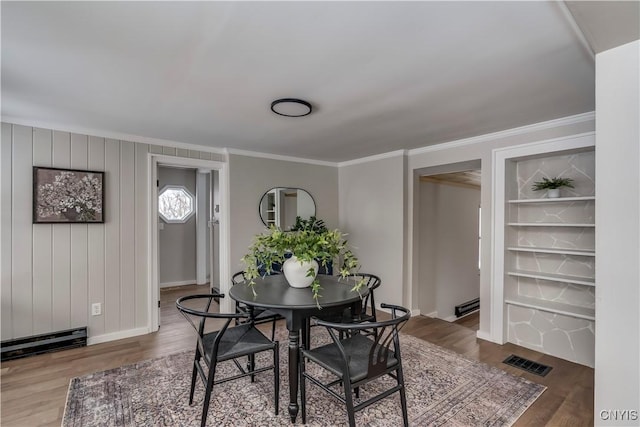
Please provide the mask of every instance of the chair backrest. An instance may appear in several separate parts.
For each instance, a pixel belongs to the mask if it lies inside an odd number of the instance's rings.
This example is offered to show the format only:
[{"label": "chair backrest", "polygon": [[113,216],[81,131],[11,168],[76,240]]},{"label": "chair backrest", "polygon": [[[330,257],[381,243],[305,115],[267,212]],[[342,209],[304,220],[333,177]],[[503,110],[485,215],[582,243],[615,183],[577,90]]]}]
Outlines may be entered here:
[{"label": "chair backrest", "polygon": [[362,313],[365,314],[369,308],[371,311],[371,315],[375,316],[375,305],[374,290],[378,288],[381,283],[381,279],[377,276],[372,274],[366,273],[357,273],[351,276],[357,281],[362,280],[364,281],[364,285],[368,288],[369,292],[367,296],[362,299]]},{"label": "chair backrest", "polygon": [[[205,355],[204,337],[206,333],[206,321],[210,319],[219,319],[224,320],[223,326],[217,329],[217,333],[214,339],[214,344],[212,348],[212,355],[217,354],[219,342],[227,329],[231,322],[239,318],[246,318],[249,316],[245,313],[230,313],[232,314],[210,312],[211,305],[214,300],[218,298],[224,298],[224,294],[200,294],[194,295],[183,296],[176,301],[176,307],[194,329],[197,335],[199,349],[201,354]],[[201,310],[187,306],[185,301],[190,301],[196,305],[200,305],[203,307]]]},{"label": "chair backrest", "polygon": [[[375,334],[371,337],[363,339],[358,343],[369,345],[369,350],[368,359],[367,378],[374,378],[384,373],[387,369],[388,358],[392,355],[401,363],[399,335],[399,331],[406,323],[409,319],[411,314],[409,309],[399,306],[386,304],[382,303],[381,307],[387,309],[391,309],[392,315],[392,319],[384,321],[374,322],[350,323],[337,323],[329,322],[314,318],[311,323],[326,327],[334,343],[338,347],[345,364],[345,369],[349,369],[349,360],[342,341],[340,339],[340,332],[348,332],[352,337],[357,334],[365,330],[375,330]],[[393,353],[390,351],[393,343]],[[352,343],[357,343],[353,339]]]},{"label": "chair backrest", "polygon": [[243,271],[242,271],[235,273],[232,277],[232,285],[235,284],[242,283],[245,281],[245,277],[244,276],[245,272]]}]

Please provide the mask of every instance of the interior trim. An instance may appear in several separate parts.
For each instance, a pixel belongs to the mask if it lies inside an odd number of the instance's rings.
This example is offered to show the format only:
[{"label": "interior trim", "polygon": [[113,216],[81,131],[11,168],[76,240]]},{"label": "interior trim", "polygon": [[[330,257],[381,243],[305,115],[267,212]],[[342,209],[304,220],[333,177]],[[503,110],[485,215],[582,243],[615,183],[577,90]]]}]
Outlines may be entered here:
[{"label": "interior trim", "polygon": [[409,156],[454,148],[508,137],[518,135],[522,135],[533,132],[563,126],[595,120],[595,111],[575,115],[524,126],[472,137],[458,140],[431,145],[425,147],[409,150]]}]

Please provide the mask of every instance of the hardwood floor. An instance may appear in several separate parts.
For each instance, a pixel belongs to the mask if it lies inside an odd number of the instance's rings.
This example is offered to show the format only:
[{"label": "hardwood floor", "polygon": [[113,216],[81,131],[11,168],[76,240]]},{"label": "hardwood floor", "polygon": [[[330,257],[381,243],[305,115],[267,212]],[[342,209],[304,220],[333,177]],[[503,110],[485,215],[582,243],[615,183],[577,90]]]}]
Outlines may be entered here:
[{"label": "hardwood floor", "polygon": [[[2,363],[1,370],[1,395],[2,411],[0,424],[5,427],[59,426],[62,419],[69,380],[74,377],[184,350],[194,348],[194,339],[191,328],[176,310],[174,303],[180,294],[207,293],[207,286],[193,286],[163,289],[161,293],[161,329],[155,333],[87,347],[46,354]],[[548,387],[542,395],[519,419],[515,426],[593,426],[593,369],[546,355],[511,344],[500,345],[477,339],[474,330],[461,325],[421,316],[411,319],[402,331],[439,345]],[[552,371],[545,377],[539,377],[501,363],[511,353],[552,366]],[[271,326],[261,325],[267,331]],[[380,312],[380,319],[386,315]]]},{"label": "hardwood floor", "polygon": [[465,327],[470,329],[474,331],[479,331],[479,317],[480,311],[476,311],[454,321],[457,324]]}]

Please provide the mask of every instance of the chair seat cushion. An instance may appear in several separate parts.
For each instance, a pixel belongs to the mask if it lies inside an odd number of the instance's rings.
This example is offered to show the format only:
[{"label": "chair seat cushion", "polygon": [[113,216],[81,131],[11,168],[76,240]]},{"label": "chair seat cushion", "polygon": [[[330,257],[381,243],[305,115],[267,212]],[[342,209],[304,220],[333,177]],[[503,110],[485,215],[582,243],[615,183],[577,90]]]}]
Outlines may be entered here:
[{"label": "chair seat cushion", "polygon": [[[276,345],[251,324],[242,324],[238,326],[228,328],[223,335],[220,341],[218,349],[218,361],[222,361],[248,355],[252,353],[270,350]],[[204,347],[204,353],[208,359],[212,352],[212,348],[218,331],[205,334],[203,338]]]},{"label": "chair seat cushion", "polygon": [[[374,341],[366,336],[357,334],[340,341],[343,346],[346,355],[349,362],[349,369],[352,383],[359,381],[367,377],[369,358],[370,351],[374,345]],[[344,363],[338,347],[335,343],[331,343],[311,350],[303,350],[303,354],[308,358],[336,375],[340,378],[343,378]],[[398,362],[392,350],[388,350],[387,369],[396,366]],[[387,351],[378,345],[376,351]]]}]

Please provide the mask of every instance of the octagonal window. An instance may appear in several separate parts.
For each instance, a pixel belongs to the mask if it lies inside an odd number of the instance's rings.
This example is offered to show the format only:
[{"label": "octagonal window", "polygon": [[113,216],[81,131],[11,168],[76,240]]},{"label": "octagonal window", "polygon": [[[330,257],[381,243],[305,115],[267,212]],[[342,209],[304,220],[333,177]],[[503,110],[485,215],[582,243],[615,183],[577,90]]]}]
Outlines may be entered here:
[{"label": "octagonal window", "polygon": [[160,217],[167,223],[184,223],[195,213],[195,201],[194,197],[184,186],[174,185],[166,185],[160,192],[158,198],[158,209]]}]

